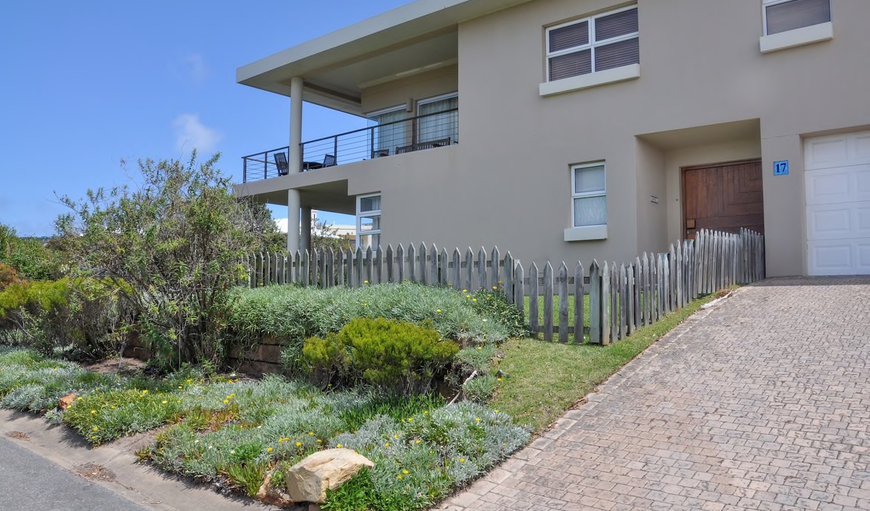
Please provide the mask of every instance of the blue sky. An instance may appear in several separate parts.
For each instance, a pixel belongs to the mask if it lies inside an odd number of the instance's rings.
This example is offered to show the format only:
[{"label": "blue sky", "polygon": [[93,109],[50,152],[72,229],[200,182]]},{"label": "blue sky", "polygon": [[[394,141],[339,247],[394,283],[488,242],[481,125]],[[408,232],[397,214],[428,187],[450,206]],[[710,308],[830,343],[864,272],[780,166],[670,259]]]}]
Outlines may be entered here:
[{"label": "blue sky", "polygon": [[[21,235],[50,235],[57,216],[66,211],[55,195],[84,196],[87,189],[128,183],[137,160],[187,157],[194,146],[207,153],[222,152],[221,170],[239,180],[243,155],[288,144],[289,99],[235,83],[235,68],[410,2],[406,0],[247,1],[243,2],[173,1],[165,0],[64,2],[49,0],[40,2],[3,2],[0,6],[0,155],[0,223],[13,226]],[[328,135],[363,125],[361,121],[312,105],[306,105],[303,139]],[[128,171],[121,169],[120,160],[128,161]]]}]

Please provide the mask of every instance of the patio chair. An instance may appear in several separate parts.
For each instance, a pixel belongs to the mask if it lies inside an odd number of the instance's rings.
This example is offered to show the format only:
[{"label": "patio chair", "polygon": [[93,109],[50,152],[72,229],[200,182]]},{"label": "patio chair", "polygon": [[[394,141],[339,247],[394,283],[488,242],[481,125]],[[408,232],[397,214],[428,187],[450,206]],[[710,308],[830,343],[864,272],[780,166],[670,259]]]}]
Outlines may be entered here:
[{"label": "patio chair", "polygon": [[335,155],[326,154],[324,157],[323,166],[324,167],[329,167],[334,166],[337,164],[337,160]]},{"label": "patio chair", "polygon": [[275,164],[278,170],[278,175],[283,176],[288,175],[289,171],[289,166],[286,154],[282,152],[277,152],[272,156],[274,156]]}]

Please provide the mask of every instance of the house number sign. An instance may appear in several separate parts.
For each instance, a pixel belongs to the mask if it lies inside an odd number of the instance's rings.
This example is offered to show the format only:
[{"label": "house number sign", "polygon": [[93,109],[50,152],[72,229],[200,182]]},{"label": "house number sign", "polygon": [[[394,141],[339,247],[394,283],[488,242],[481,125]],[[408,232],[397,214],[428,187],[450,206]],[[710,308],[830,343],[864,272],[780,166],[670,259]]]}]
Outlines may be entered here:
[{"label": "house number sign", "polygon": [[783,161],[774,161],[774,176],[782,176],[789,175],[790,165],[788,159]]}]

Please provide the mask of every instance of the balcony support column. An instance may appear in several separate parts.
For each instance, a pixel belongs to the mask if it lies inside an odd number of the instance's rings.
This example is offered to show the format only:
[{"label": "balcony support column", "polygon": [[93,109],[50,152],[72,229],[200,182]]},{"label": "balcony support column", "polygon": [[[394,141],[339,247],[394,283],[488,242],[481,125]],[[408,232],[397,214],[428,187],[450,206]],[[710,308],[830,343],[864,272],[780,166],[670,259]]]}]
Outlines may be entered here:
[{"label": "balcony support column", "polygon": [[291,254],[300,249],[300,197],[300,192],[296,189],[288,189],[287,206],[288,207],[287,214],[287,249]]},{"label": "balcony support column", "polygon": [[301,224],[300,249],[303,250],[311,250],[312,218],[312,207],[302,207],[300,215]]},{"label": "balcony support column", "polygon": [[[302,134],[303,82],[302,77],[292,77],[291,82],[290,138],[289,142],[288,169],[290,174],[302,172],[301,138]],[[300,218],[301,199],[299,190],[289,188],[287,197],[288,214],[287,250],[292,253],[298,250],[305,250],[309,248],[307,240],[310,239],[310,208],[308,208],[308,221]],[[306,223],[309,227],[307,237],[304,228]],[[300,219],[303,234],[300,241]]]},{"label": "balcony support column", "polygon": [[301,143],[302,132],[303,88],[303,81],[301,77],[293,77],[291,80],[291,102],[289,156],[289,173],[296,173],[301,172],[303,159]]}]

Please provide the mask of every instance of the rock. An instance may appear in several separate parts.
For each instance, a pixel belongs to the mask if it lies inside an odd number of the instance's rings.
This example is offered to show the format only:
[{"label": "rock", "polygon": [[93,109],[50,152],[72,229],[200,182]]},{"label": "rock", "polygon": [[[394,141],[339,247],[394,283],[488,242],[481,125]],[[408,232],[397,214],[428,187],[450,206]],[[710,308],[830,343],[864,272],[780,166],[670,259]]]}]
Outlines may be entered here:
[{"label": "rock", "polygon": [[65,410],[69,408],[78,397],[76,393],[72,393],[60,399],[59,406],[60,410]]},{"label": "rock", "polygon": [[271,484],[273,476],[278,469],[278,466],[268,472],[257,494],[257,499],[264,503],[279,507],[290,507],[294,505],[294,503],[286,493],[283,488],[276,488]]},{"label": "rock", "polygon": [[366,467],[370,468],[375,465],[366,458],[350,449],[328,449],[310,455],[292,467],[286,475],[286,482],[287,492],[291,500],[295,502],[310,502],[320,504],[325,503],[327,490],[335,490]]}]

